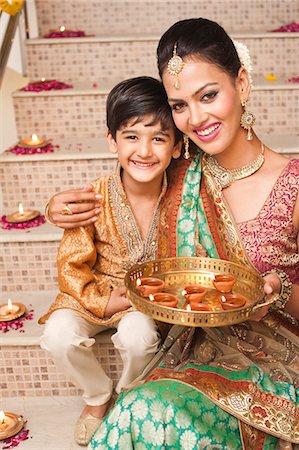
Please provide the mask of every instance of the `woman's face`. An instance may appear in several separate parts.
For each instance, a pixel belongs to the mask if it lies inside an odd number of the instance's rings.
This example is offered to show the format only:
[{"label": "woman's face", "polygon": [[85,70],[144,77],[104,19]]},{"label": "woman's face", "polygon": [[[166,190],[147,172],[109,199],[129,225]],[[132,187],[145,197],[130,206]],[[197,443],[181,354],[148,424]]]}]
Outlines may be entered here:
[{"label": "woman's face", "polygon": [[162,78],[166,90],[176,126],[199,147],[208,154],[215,155],[221,153],[231,146],[238,142],[238,135],[243,141],[244,137],[240,124],[240,119],[242,112],[241,102],[242,92],[245,88],[243,75],[238,77],[234,83],[228,75],[213,64],[200,60],[186,59],[182,70],[178,76],[180,85],[180,89],[174,88],[175,76],[169,74],[166,69]]}]

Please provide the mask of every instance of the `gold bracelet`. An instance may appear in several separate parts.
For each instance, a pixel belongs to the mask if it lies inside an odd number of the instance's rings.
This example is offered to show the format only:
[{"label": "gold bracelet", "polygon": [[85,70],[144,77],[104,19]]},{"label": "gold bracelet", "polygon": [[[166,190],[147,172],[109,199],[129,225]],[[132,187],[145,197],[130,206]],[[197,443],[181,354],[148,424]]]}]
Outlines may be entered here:
[{"label": "gold bracelet", "polygon": [[56,223],[55,223],[50,219],[49,214],[49,210],[48,212],[49,206],[49,202],[48,202],[45,207],[44,215],[47,222],[52,225],[55,226],[57,226]]},{"label": "gold bracelet", "polygon": [[280,291],[278,300],[276,300],[270,308],[270,311],[280,310],[284,310],[285,307],[290,298],[291,294],[292,284],[288,275],[284,272],[280,270],[276,269],[272,269],[262,274],[263,277],[269,274],[275,274],[279,277],[281,284],[281,289]]}]

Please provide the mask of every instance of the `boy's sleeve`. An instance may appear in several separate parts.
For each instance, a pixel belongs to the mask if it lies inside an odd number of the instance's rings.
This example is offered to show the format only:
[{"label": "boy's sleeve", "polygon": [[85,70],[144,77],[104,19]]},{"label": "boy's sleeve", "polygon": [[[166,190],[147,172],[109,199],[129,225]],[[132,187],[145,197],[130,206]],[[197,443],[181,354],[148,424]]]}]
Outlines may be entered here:
[{"label": "boy's sleeve", "polygon": [[101,286],[100,292],[94,275],[92,269],[96,262],[97,256],[96,248],[94,243],[95,229],[94,224],[88,226],[75,228],[76,229],[65,230],[59,249],[57,258],[58,274],[58,282],[60,291],[69,295],[76,299],[83,307],[99,317],[104,317],[106,307],[110,297],[111,289],[110,285]]}]

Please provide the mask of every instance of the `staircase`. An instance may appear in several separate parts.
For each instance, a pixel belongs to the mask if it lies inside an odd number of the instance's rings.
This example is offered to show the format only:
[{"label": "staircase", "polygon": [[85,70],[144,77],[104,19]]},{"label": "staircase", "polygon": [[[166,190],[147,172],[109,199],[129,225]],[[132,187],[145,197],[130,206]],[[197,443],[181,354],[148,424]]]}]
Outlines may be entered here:
[{"label": "staircase", "polygon": [[[299,18],[298,3],[291,0],[252,0],[249,5],[248,0],[213,0],[209,2],[187,0],[119,1],[81,1],[64,2],[36,0],[40,37],[63,24],[68,28],[84,30],[90,36],[85,38],[59,39],[29,39],[26,43],[26,55],[29,80],[52,79],[74,84],[72,89],[35,93],[17,91],[13,93],[16,123],[19,136],[24,137],[34,133],[50,138],[57,147],[55,153],[20,156],[8,153],[0,154],[0,180],[3,197],[3,215],[12,212],[20,201],[26,206],[42,211],[49,197],[60,190],[83,186],[86,182],[108,173],[115,167],[115,156],[109,153],[105,138],[105,103],[108,93],[115,83],[125,78],[141,75],[157,76],[155,51],[159,37],[171,24],[180,19],[201,16],[218,21],[234,38],[247,44],[251,52],[255,68],[254,86],[249,105],[257,119],[256,131],[266,145],[290,157],[299,157],[299,84],[289,83],[288,79],[299,74],[297,62],[299,58],[299,33],[269,33],[269,31]],[[39,348],[39,339],[42,329],[37,323],[38,317],[47,310],[57,291],[56,252],[63,231],[46,224],[40,227],[27,230],[1,231],[0,240],[1,285],[0,304],[6,303],[8,298],[24,303],[34,310],[34,320],[24,322],[24,334],[16,330],[0,335],[0,383],[2,399],[27,397],[78,396],[79,392],[59,373],[46,353]],[[110,332],[98,336],[101,346],[101,353],[97,345],[95,350],[111,377],[116,381],[121,369],[121,362],[110,340]],[[276,75],[277,81],[267,81],[265,75],[271,73]],[[69,447],[43,447],[57,449],[76,448]]]}]

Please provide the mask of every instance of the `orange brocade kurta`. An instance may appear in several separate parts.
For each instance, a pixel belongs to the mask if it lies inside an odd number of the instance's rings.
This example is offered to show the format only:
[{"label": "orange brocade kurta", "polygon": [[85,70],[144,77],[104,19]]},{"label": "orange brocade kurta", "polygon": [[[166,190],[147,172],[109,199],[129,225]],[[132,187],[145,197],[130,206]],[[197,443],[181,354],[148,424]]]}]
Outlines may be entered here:
[{"label": "orange brocade kurta", "polygon": [[59,249],[57,261],[58,269],[58,280],[60,292],[47,313],[39,319],[39,323],[43,324],[54,310],[65,308],[69,308],[76,311],[91,322],[109,326],[114,326],[127,311],[117,313],[108,319],[104,317],[106,307],[113,287],[124,287],[124,277],[127,270],[133,265],[151,259],[155,259],[157,250],[157,224],[159,219],[160,203],[167,187],[165,175],[162,192],[156,207],[146,242],[143,241],[134,216],[122,185],[120,174],[115,173],[92,182],[95,192],[101,194],[103,198],[100,213],[96,222],[88,226],[65,230]]}]

